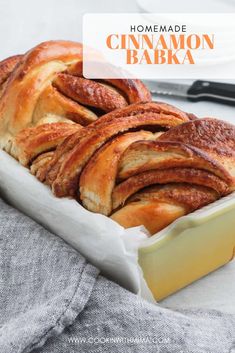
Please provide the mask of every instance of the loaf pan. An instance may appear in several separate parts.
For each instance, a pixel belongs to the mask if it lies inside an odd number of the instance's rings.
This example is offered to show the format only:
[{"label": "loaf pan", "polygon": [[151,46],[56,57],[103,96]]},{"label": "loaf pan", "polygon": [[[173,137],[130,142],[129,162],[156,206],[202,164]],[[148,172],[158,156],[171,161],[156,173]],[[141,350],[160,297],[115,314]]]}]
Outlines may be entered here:
[{"label": "loaf pan", "polygon": [[145,241],[145,245],[139,249],[139,264],[141,265],[145,279],[156,300],[160,300],[179,290],[216,269],[224,265],[233,259],[235,254],[235,193],[232,194],[189,215],[181,218],[148,240]]}]

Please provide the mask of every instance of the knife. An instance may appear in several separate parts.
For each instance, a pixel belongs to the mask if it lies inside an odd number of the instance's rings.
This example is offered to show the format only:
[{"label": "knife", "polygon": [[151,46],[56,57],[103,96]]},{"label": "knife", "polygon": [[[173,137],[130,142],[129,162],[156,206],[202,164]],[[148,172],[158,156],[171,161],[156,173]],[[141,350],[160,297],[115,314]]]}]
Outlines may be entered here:
[{"label": "knife", "polygon": [[197,80],[191,84],[172,83],[164,81],[159,81],[145,80],[144,82],[150,90],[152,94],[157,95],[165,95],[178,97],[185,98],[191,101],[210,101],[232,105],[235,105],[235,84],[231,84],[225,83]]}]

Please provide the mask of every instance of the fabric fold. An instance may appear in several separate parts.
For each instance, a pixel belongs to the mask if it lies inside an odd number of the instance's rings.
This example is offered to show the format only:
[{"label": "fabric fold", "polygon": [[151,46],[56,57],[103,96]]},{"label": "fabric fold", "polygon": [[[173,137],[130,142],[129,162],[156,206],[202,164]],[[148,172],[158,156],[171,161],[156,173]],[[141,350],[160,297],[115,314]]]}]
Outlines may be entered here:
[{"label": "fabric fold", "polygon": [[83,309],[89,299],[99,271],[91,265],[78,253],[57,236],[53,235],[42,227],[27,217],[10,207],[0,200],[0,267],[1,271],[0,292],[0,353],[26,353],[37,347],[42,346],[48,338],[60,334],[67,326],[72,325],[76,318]]}]

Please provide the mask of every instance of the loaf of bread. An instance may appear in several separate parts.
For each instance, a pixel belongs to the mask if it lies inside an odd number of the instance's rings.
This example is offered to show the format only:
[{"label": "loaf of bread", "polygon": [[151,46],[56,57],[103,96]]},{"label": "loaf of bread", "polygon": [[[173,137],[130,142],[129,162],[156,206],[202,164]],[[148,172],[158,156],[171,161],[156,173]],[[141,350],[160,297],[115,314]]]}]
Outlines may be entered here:
[{"label": "loaf of bread", "polygon": [[49,186],[56,197],[68,197],[76,199],[88,210],[108,216],[126,228],[142,225],[153,235],[176,219],[208,204],[230,193],[235,190],[235,126],[218,119],[208,118],[200,119],[166,103],[152,102],[150,93],[140,80],[87,80],[82,75],[82,44],[60,41],[53,41],[41,44],[24,55],[20,55],[4,60],[0,65],[0,146],[27,167],[42,182]]}]

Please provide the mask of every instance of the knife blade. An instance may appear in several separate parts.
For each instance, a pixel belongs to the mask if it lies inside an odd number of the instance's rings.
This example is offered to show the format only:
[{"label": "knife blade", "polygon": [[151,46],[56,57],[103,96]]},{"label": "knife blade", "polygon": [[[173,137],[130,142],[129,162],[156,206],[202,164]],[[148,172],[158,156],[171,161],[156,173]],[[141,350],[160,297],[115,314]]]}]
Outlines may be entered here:
[{"label": "knife blade", "polygon": [[184,84],[164,81],[159,81],[145,80],[144,82],[151,92],[154,95],[173,96],[178,97],[185,98],[192,101],[211,101],[231,105],[235,105],[235,84],[215,82],[199,80],[196,81],[191,84],[183,83]]}]

